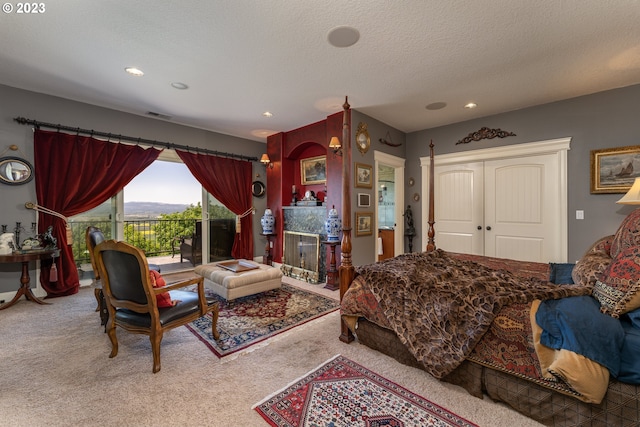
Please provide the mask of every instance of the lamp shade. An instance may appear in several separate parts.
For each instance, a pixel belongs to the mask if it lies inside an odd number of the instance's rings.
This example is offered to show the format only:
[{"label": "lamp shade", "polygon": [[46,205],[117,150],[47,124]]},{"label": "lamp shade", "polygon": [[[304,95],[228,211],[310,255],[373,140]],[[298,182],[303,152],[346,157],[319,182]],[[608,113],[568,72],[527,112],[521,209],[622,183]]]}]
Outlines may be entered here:
[{"label": "lamp shade", "polygon": [[260,162],[264,164],[269,164],[271,162],[269,157],[268,154],[264,153],[261,157]]},{"label": "lamp shade", "polygon": [[332,149],[337,149],[341,148],[341,144],[338,138],[338,137],[333,136],[330,141],[329,146]]},{"label": "lamp shade", "polygon": [[632,186],[624,196],[619,200],[615,203],[621,204],[634,205],[640,205],[640,178],[635,178],[634,182]]}]

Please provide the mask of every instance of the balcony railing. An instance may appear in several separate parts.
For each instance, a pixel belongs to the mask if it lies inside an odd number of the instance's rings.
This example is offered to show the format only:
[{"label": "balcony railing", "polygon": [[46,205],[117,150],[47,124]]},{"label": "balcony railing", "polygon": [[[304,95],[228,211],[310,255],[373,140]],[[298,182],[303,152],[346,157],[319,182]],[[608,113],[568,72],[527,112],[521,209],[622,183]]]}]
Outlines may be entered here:
[{"label": "balcony railing", "polygon": [[[124,220],[124,236],[122,240],[145,251],[147,257],[155,257],[179,254],[180,238],[190,236],[195,232],[197,219],[165,220],[146,220]],[[91,263],[85,239],[85,232],[88,226],[94,226],[100,228],[108,239],[113,237],[111,220],[94,221],[73,221],[69,223],[72,229],[73,239],[72,243],[74,258],[77,266]]]}]

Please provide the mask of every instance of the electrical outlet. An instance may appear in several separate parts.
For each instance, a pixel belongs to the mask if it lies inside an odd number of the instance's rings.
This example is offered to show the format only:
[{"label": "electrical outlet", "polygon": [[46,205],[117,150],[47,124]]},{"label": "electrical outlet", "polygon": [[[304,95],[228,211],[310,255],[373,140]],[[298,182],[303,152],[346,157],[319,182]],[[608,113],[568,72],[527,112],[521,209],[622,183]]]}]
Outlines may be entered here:
[{"label": "electrical outlet", "polygon": [[584,218],[584,211],[582,210],[576,210],[576,219],[579,220],[583,220]]}]

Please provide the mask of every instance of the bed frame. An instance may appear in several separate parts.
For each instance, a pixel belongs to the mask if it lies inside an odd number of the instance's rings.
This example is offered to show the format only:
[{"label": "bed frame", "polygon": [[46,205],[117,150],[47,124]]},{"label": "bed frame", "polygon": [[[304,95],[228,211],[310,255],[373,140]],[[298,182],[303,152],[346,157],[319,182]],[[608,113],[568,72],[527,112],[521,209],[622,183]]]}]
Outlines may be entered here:
[{"label": "bed frame", "polygon": [[[450,383],[461,386],[474,396],[481,398],[486,394],[494,401],[503,402],[522,414],[549,426],[637,426],[640,418],[640,387],[619,382],[611,378],[605,399],[600,405],[589,404],[518,377],[467,360],[442,380]],[[341,302],[354,279],[355,271],[352,261],[351,224],[351,168],[350,105],[345,97],[343,120],[342,216],[343,234],[341,244],[341,264],[339,269]],[[358,342],[392,357],[406,365],[422,368],[417,361],[400,341],[393,331],[381,327],[362,318],[358,323]],[[430,165],[429,176],[427,252],[435,250],[434,231],[434,143],[430,141]],[[354,341],[355,337],[344,321],[341,321],[340,340],[346,343]]]},{"label": "bed frame", "polygon": [[[341,252],[341,264],[339,268],[339,279],[340,301],[344,295],[349,288],[354,278],[355,270],[352,263],[351,222],[351,166],[350,107],[347,96],[343,105],[343,126],[342,139],[343,143],[342,186],[342,229]],[[429,209],[428,216],[428,242],[426,246],[427,252],[435,250],[434,211],[434,143],[430,141],[429,197],[428,202]],[[353,342],[355,338],[345,323],[341,321],[341,331],[339,339],[346,343]]]}]

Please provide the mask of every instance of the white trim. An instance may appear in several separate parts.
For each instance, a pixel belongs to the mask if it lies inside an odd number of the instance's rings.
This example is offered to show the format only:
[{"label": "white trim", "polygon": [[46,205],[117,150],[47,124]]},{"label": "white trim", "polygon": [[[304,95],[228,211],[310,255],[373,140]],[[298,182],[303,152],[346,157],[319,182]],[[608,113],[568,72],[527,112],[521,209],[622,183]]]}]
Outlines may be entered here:
[{"label": "white trim", "polygon": [[[509,158],[512,157],[521,157],[531,155],[552,154],[570,149],[571,136],[557,139],[535,142],[511,145],[500,147],[487,148],[447,154],[435,155],[434,160],[439,166],[443,165]],[[428,157],[420,157],[420,166],[428,169],[430,162]]]},{"label": "white trim", "polygon": [[[570,149],[571,137],[564,137],[556,139],[481,149],[438,155],[434,155],[434,164],[440,166],[445,165],[512,158],[546,154],[556,154],[558,163],[558,171],[559,199],[556,207],[560,216],[559,230],[561,238],[560,243],[560,251],[564,259],[556,262],[565,262],[568,257],[568,170],[567,166],[568,158],[568,150]],[[428,198],[430,157],[420,157],[422,194],[426,196],[422,198],[421,238],[424,243],[422,246],[426,247],[428,228]]]}]

